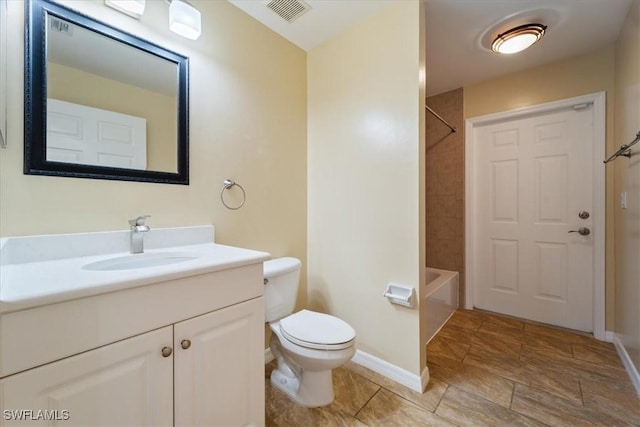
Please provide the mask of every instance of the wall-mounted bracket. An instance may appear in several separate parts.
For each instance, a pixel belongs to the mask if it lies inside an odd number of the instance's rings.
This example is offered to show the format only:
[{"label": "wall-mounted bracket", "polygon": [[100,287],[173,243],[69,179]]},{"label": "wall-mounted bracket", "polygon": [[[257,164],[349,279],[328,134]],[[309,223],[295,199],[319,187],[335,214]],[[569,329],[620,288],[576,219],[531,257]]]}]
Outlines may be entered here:
[{"label": "wall-mounted bracket", "polygon": [[638,131],[634,140],[628,144],[623,144],[615,153],[602,162],[606,164],[617,158],[622,156],[629,158],[632,156],[631,147],[636,144],[640,141],[640,131]]},{"label": "wall-mounted bracket", "polygon": [[393,283],[389,283],[385,292],[384,295],[391,303],[397,304],[412,308],[414,305],[414,300],[415,290],[413,287],[409,287]]}]

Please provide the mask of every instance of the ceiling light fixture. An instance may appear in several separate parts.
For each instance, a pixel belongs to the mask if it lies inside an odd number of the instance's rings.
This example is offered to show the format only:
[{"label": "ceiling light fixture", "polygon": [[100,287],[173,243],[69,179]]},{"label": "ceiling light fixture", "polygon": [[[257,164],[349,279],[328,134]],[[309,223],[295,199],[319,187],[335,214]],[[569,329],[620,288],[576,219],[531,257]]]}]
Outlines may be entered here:
[{"label": "ceiling light fixture", "polygon": [[183,0],[171,0],[169,8],[169,26],[172,31],[186,38],[193,40],[198,39],[201,34],[201,15],[199,11],[187,2]]},{"label": "ceiling light fixture", "polygon": [[503,54],[511,54],[523,51],[541,39],[545,33],[547,26],[540,24],[526,24],[511,29],[498,35],[494,40],[492,44],[491,49],[495,52]]},{"label": "ceiling light fixture", "polygon": [[[194,7],[185,0],[165,0],[169,5],[169,28],[174,32],[186,38],[193,40],[198,39],[201,34],[201,13]],[[145,0],[104,0],[105,4],[110,7],[136,19],[140,19],[145,10]]]}]

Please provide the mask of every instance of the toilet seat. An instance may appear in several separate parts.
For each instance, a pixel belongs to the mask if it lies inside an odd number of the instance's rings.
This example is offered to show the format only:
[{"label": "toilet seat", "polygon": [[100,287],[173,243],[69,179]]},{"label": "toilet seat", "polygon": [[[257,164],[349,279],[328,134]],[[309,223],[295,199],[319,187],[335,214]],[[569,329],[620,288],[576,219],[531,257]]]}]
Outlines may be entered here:
[{"label": "toilet seat", "polygon": [[324,350],[338,350],[347,348],[353,345],[353,341],[355,338],[355,330],[346,322],[336,317],[329,315],[308,310],[302,310],[280,320],[279,325],[283,336],[288,340],[293,343],[306,348]]}]

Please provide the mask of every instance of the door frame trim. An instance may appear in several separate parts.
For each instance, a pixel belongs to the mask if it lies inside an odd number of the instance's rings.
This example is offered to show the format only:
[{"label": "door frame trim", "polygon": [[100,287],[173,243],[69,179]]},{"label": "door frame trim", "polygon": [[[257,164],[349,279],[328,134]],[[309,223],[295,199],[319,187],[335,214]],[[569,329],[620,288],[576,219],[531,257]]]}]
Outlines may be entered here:
[{"label": "door frame trim", "polygon": [[471,218],[475,217],[474,207],[477,194],[473,177],[475,172],[473,167],[474,153],[474,128],[479,126],[502,121],[515,119],[529,115],[549,112],[585,103],[592,103],[594,110],[594,119],[593,128],[594,132],[593,159],[592,167],[594,184],[593,193],[593,224],[594,254],[593,275],[594,279],[593,288],[593,334],[596,339],[604,340],[605,336],[605,192],[606,185],[605,178],[605,166],[602,162],[605,156],[606,140],[606,91],[581,96],[470,118],[465,120],[465,258],[465,309],[473,309],[474,303],[474,268],[473,251],[475,240]]}]

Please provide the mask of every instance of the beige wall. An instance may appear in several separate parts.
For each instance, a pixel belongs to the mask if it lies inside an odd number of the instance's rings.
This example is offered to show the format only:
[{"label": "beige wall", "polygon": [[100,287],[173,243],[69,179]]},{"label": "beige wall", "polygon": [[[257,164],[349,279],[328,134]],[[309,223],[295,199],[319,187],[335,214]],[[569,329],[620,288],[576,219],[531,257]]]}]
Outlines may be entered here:
[{"label": "beige wall", "polygon": [[47,63],[47,87],[48,97],[73,103],[144,118],[147,122],[147,170],[177,172],[177,98],[148,90],[52,62]]},{"label": "beige wall", "polygon": [[418,308],[410,309],[391,304],[381,295],[390,281],[418,288],[424,260],[420,253],[420,221],[424,214],[420,209],[424,189],[420,183],[424,140],[424,91],[420,89],[420,26],[421,4],[417,0],[398,3],[371,17],[308,53],[308,212],[309,302],[311,308],[337,315],[352,325],[357,333],[358,348],[417,375],[421,374],[419,317]]},{"label": "beige wall", "polygon": [[459,280],[460,306],[464,307],[464,140],[463,89],[461,88],[427,98],[427,105],[458,130],[454,133],[428,111],[426,115],[426,264],[429,267],[460,272]]},{"label": "beige wall", "polygon": [[[189,57],[190,61],[190,186],[23,175],[23,2],[9,1],[9,139],[7,149],[0,150],[0,236],[115,230],[128,229],[127,220],[141,214],[154,215],[149,221],[151,228],[208,224],[215,224],[217,242],[268,251],[275,257],[287,255],[298,257],[306,264],[306,54],[226,1],[196,1],[192,3],[202,12],[203,34],[198,41],[189,41],[169,31],[167,23],[168,7],[164,1],[149,1],[140,22],[104,6],[102,1],[81,2],[69,1],[64,2],[87,14]],[[220,203],[219,194],[225,178],[231,178],[243,185],[247,193],[247,204],[238,211],[227,210]],[[305,303],[306,289],[302,282],[299,305]]]},{"label": "beige wall", "polygon": [[[615,332],[627,351],[638,371],[640,371],[640,195],[640,144],[634,147],[632,159],[620,158],[614,161],[615,173],[615,193],[616,199],[622,191],[627,192],[628,208],[623,210],[617,203],[615,207],[616,263]],[[615,147],[629,143],[640,130],[640,0],[634,0],[630,11],[616,45]]]},{"label": "beige wall", "polygon": [[[611,153],[614,148],[613,130],[614,104],[614,44],[587,54],[519,72],[464,88],[464,116],[467,118],[534,105],[606,90],[607,101],[606,124],[606,152]],[[613,219],[615,198],[613,189],[614,181],[613,167],[606,170],[606,251],[606,330],[613,330],[615,281],[614,262],[614,223]]]}]

